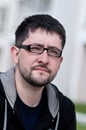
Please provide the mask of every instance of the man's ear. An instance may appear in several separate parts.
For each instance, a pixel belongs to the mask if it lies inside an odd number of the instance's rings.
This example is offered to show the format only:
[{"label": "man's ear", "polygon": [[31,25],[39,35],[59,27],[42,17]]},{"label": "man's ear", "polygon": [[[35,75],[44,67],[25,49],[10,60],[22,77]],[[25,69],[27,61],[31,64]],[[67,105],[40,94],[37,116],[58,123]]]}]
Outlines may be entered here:
[{"label": "man's ear", "polygon": [[63,57],[61,57],[61,64],[63,60]]},{"label": "man's ear", "polygon": [[63,57],[60,57],[59,62],[59,69],[61,65],[63,60]]},{"label": "man's ear", "polygon": [[15,47],[17,46],[12,46],[11,49],[11,55],[14,62],[16,65],[18,62],[18,58],[19,52],[19,48]]}]

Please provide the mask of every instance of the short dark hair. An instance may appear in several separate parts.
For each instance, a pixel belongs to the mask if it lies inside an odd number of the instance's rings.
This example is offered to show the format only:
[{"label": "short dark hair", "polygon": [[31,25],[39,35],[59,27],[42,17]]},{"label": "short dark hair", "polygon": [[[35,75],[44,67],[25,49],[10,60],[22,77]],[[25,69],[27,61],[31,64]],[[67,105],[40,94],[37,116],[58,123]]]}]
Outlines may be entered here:
[{"label": "short dark hair", "polygon": [[51,16],[47,14],[36,14],[38,15],[33,15],[28,17],[25,19],[24,20],[18,27],[15,33],[15,45],[21,45],[24,40],[29,36],[29,32],[31,31],[32,32],[39,28],[40,28],[50,33],[56,33],[60,35],[62,39],[62,48],[63,50],[66,41],[66,37],[65,30],[62,24],[57,20]]}]

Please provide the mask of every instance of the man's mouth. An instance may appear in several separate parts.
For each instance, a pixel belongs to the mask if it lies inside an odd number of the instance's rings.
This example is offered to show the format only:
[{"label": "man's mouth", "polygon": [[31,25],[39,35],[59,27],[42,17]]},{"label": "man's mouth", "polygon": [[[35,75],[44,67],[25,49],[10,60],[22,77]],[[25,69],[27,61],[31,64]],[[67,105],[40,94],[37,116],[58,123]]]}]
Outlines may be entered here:
[{"label": "man's mouth", "polygon": [[35,70],[44,71],[49,73],[49,70],[45,68],[41,67],[35,67],[34,71]]},{"label": "man's mouth", "polygon": [[32,70],[36,70],[43,71],[49,73],[51,73],[51,71],[46,67],[42,65],[39,65],[32,67]]}]

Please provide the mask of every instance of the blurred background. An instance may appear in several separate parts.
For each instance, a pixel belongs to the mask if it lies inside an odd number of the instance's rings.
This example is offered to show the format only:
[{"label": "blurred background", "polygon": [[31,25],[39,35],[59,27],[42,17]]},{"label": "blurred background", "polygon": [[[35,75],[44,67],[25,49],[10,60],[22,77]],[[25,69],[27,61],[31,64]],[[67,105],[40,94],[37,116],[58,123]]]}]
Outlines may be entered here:
[{"label": "blurred background", "polygon": [[55,83],[59,89],[75,103],[76,107],[76,112],[78,125],[77,126],[77,130],[86,130],[86,0],[1,0],[0,3],[0,72],[5,71],[9,69],[13,64],[11,57],[10,51],[10,47],[15,43],[15,31],[17,27],[20,23],[25,18],[30,15],[37,14],[49,14],[60,21],[66,29],[66,33],[67,37],[65,49],[64,48],[63,55],[64,59],[60,70],[53,83]]}]

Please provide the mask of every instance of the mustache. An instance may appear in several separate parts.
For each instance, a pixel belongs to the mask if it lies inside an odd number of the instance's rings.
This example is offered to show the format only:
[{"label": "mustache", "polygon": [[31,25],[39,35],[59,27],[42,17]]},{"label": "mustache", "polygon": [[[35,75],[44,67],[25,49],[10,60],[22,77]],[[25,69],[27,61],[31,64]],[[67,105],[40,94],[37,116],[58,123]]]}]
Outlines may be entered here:
[{"label": "mustache", "polygon": [[34,70],[39,67],[41,67],[45,69],[48,73],[51,73],[51,71],[45,64],[41,63],[41,64],[33,66],[31,69]]}]

